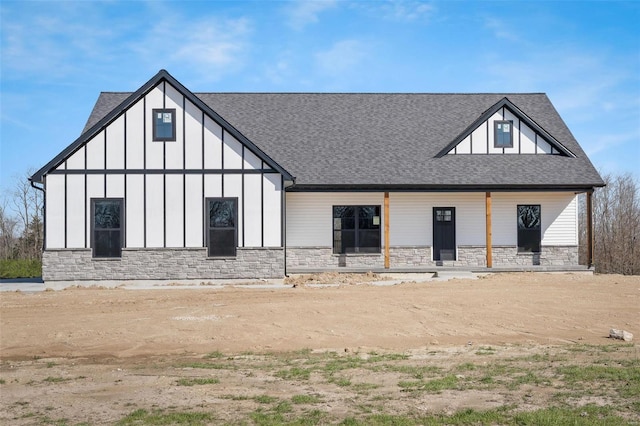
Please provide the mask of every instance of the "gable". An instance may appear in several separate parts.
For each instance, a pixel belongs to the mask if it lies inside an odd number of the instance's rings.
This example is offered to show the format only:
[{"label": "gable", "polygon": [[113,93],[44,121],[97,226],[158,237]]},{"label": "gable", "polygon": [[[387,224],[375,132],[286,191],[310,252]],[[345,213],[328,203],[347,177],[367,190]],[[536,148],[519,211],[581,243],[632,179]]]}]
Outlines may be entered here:
[{"label": "gable", "polygon": [[[158,74],[136,92],[128,96],[91,126],[75,141],[55,158],[32,176],[32,182],[41,182],[46,174],[83,172],[90,173],[108,170],[156,172],[238,170],[257,170],[280,173],[288,180],[292,179],[291,175],[209,107],[162,69]],[[175,140],[165,141],[154,140],[154,111],[167,109],[174,113]]]},{"label": "gable", "polygon": [[[486,111],[436,156],[464,154],[545,154],[575,157],[573,153],[505,97]],[[505,129],[504,135],[510,136],[511,142],[499,143],[498,138],[499,129]]]}]

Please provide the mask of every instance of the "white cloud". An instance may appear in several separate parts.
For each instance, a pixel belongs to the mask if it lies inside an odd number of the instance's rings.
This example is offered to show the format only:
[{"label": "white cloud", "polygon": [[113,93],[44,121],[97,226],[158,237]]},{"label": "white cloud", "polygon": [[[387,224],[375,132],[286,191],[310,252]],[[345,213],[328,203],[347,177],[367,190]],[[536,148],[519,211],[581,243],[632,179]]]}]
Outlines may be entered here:
[{"label": "white cloud", "polygon": [[498,19],[494,17],[489,17],[484,19],[484,27],[491,31],[496,38],[511,41],[516,42],[520,41],[520,37],[511,29],[510,30],[509,25],[506,21]]},{"label": "white cloud", "polygon": [[337,4],[335,0],[314,0],[312,1],[297,1],[292,3],[293,6],[286,10],[286,14],[288,15],[288,25],[294,29],[299,30],[310,24],[318,22],[318,15],[322,12],[333,7]]},{"label": "white cloud", "polygon": [[230,19],[222,19],[212,16],[193,21],[174,14],[157,22],[151,29],[129,45],[129,49],[136,54],[138,59],[153,69],[165,68],[169,70],[173,67],[187,70],[203,81],[217,80],[223,76],[234,72],[243,67],[249,47],[249,36],[251,32],[250,22],[246,18]]},{"label": "white cloud", "polygon": [[344,40],[335,43],[330,49],[320,52],[315,55],[316,63],[320,71],[325,74],[336,75],[350,71],[356,68],[367,56],[367,47],[361,42],[357,40]]},{"label": "white cloud", "polygon": [[386,12],[386,16],[396,20],[407,21],[412,21],[431,17],[436,8],[432,4],[418,1],[413,1],[411,2],[394,0],[389,2],[385,5],[383,7]]}]

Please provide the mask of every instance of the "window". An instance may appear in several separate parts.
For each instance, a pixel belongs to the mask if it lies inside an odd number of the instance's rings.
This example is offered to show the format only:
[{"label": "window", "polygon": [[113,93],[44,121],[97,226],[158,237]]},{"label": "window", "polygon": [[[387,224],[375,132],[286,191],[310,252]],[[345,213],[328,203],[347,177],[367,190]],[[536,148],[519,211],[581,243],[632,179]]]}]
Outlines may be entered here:
[{"label": "window", "polygon": [[541,244],[541,205],[517,205],[517,212],[518,232],[517,236],[518,240],[518,252],[528,252],[539,253]]},{"label": "window", "polygon": [[509,148],[513,147],[513,125],[512,121],[501,120],[503,121],[494,121],[494,147],[499,148]]},{"label": "window", "polygon": [[207,237],[208,257],[228,256],[231,257],[236,256],[237,238],[237,198],[206,198]]},{"label": "window", "polygon": [[124,216],[123,199],[91,199],[92,235],[92,255],[96,258],[114,258],[121,257],[124,235]]},{"label": "window", "polygon": [[380,206],[333,206],[333,254],[356,253],[380,253],[381,242],[380,225]]},{"label": "window", "polygon": [[176,132],[175,121],[176,109],[153,109],[153,141],[176,141]]}]

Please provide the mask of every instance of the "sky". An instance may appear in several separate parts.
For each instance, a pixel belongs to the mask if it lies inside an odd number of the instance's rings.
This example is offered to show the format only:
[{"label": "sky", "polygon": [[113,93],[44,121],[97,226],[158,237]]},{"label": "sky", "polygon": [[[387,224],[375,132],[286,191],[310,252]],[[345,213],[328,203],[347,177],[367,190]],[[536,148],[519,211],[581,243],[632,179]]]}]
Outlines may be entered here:
[{"label": "sky", "polygon": [[602,173],[632,173],[640,180],[640,1],[432,1],[174,1],[0,1],[0,191],[13,187],[15,179],[41,168],[79,136],[101,90],[133,92],[163,68],[194,92],[545,92],[592,161]]}]

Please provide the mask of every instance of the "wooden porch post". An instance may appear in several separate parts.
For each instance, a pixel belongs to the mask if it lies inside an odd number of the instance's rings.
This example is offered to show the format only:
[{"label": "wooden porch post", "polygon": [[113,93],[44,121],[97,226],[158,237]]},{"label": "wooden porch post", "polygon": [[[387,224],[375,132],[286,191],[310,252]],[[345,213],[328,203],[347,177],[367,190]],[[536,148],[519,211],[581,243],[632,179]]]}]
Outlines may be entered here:
[{"label": "wooden porch post", "polygon": [[590,269],[593,265],[593,228],[592,205],[592,198],[593,190],[586,193],[587,224],[587,264]]},{"label": "wooden porch post", "polygon": [[488,268],[492,268],[492,219],[491,196],[491,192],[486,192],[486,198],[485,196],[486,204],[486,263]]},{"label": "wooden porch post", "polygon": [[384,265],[385,269],[390,269],[390,254],[389,231],[389,192],[385,192],[384,195],[384,239],[385,243],[384,252]]}]

